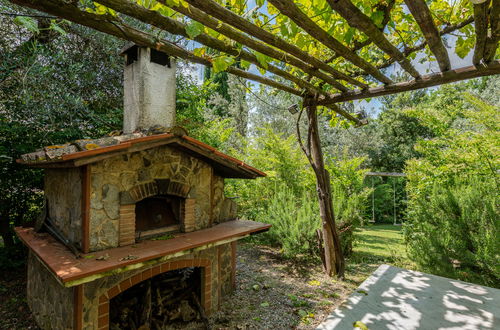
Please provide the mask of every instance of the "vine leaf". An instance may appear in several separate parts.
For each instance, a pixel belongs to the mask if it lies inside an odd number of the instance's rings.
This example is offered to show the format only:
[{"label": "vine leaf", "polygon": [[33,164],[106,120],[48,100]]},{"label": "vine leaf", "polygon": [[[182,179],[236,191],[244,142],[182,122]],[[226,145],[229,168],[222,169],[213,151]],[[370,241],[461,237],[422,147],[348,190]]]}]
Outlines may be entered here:
[{"label": "vine leaf", "polygon": [[204,25],[201,23],[197,21],[191,21],[191,23],[187,25],[185,29],[187,34],[192,39],[196,38],[199,35],[204,32]]},{"label": "vine leaf", "polygon": [[212,63],[214,72],[216,73],[224,71],[231,65],[233,64],[235,60],[233,57],[225,56],[220,56],[216,58],[215,58]]}]

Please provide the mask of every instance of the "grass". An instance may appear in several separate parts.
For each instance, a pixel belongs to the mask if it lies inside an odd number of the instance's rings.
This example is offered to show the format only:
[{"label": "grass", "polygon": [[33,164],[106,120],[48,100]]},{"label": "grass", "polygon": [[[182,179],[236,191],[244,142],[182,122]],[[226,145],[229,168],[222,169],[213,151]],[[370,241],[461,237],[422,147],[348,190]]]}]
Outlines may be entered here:
[{"label": "grass", "polygon": [[389,224],[376,224],[369,225],[359,229],[355,235],[357,239],[353,251],[353,255],[349,258],[349,262],[356,264],[365,263],[378,263],[376,264],[386,263],[405,268],[414,268],[413,264],[408,258],[402,232],[402,226],[397,226]]}]

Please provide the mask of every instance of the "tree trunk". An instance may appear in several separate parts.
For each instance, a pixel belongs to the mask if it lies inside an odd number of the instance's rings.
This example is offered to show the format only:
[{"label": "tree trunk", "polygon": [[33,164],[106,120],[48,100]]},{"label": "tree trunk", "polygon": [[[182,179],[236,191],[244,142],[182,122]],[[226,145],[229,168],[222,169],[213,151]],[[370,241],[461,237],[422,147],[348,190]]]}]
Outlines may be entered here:
[{"label": "tree trunk", "polygon": [[307,146],[306,153],[315,173],[320,210],[320,214],[322,221],[322,228],[324,247],[324,261],[326,273],[330,276],[335,275],[340,278],[343,278],[345,264],[342,252],[339,235],[335,223],[329,174],[325,167],[319,134],[316,104],[309,99],[306,99],[304,105],[306,108],[309,124],[308,129]]}]

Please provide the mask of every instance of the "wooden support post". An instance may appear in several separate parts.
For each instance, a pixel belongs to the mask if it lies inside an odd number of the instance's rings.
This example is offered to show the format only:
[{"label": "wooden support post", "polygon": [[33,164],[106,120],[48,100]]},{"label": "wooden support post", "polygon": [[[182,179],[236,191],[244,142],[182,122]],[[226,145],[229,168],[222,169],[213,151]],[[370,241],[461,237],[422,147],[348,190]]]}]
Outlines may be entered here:
[{"label": "wooden support post", "polygon": [[[345,263],[341,247],[340,238],[335,223],[329,174],[325,167],[319,134],[316,98],[304,98],[304,107],[301,112],[297,122],[297,131],[299,142],[311,165],[315,173],[317,186],[317,191],[320,209],[320,216],[322,220],[322,228],[324,248],[324,261],[326,273],[330,276],[335,275],[340,278],[344,277]],[[299,123],[303,109],[306,109],[308,120],[308,134],[306,147],[302,142],[300,132]]]},{"label": "wooden support post", "polygon": [[74,298],[73,306],[74,310],[73,313],[74,319],[73,326],[74,330],[81,330],[83,327],[83,285],[78,285],[73,288],[73,300]]}]

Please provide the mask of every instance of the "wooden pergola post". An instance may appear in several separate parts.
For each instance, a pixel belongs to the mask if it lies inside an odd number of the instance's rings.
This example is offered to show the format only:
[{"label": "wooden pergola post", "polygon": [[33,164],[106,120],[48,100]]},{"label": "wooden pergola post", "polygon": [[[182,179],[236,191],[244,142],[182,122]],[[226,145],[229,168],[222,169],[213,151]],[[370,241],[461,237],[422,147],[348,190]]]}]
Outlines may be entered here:
[{"label": "wooden pergola post", "polygon": [[[330,276],[336,276],[340,278],[344,277],[345,263],[342,251],[340,239],[335,222],[329,173],[325,167],[319,132],[318,124],[317,103],[316,105],[317,98],[307,97],[304,100],[303,107],[297,122],[297,131],[299,143],[307,157],[314,171],[316,179],[316,185],[320,211],[320,215],[322,222],[323,260],[326,273]],[[308,126],[307,141],[306,145],[303,144],[300,133],[299,123],[301,115],[304,110],[306,111],[308,120]]]}]

